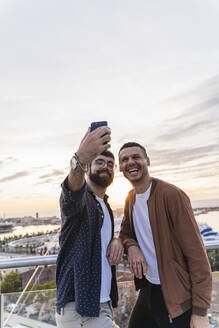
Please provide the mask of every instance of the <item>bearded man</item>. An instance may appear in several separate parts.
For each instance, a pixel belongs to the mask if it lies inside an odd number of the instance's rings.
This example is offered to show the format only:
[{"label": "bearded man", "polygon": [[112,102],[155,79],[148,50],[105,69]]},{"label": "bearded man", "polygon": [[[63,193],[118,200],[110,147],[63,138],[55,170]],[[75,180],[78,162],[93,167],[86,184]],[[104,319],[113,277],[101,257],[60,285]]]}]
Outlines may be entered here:
[{"label": "bearded man", "polygon": [[62,184],[62,192],[60,200],[62,224],[60,239],[60,251],[57,260],[57,272],[56,276],[57,290],[56,316],[57,326],[61,328],[79,327],[94,328],[113,328],[118,327],[113,320],[112,308],[117,306],[118,297],[116,279],[116,267],[123,255],[123,247],[120,239],[114,236],[114,224],[112,211],[107,201],[106,189],[112,183],[114,176],[114,156],[108,149],[110,148],[111,132],[108,127],[100,127],[91,132],[89,128],[78,149],[72,158],[70,163],[71,167],[69,175]]}]

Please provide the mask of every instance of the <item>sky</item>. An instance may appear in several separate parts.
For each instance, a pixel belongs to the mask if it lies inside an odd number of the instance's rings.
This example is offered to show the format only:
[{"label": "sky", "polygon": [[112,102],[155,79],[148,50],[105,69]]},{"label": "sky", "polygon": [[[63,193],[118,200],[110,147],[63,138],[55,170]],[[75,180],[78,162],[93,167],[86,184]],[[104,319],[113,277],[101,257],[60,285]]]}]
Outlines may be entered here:
[{"label": "sky", "polygon": [[[181,1],[165,0],[108,1],[98,0],[91,1],[57,0],[1,0],[0,5],[0,145],[0,217],[5,217],[40,214],[45,215],[59,214],[60,185],[68,173],[70,158],[77,148],[88,127],[92,121],[107,120],[112,132],[111,150],[115,153],[118,163],[118,150],[123,143],[129,141],[138,141],[145,146],[151,161],[150,174],[177,185],[187,193],[193,202],[200,204],[219,205],[219,45],[218,41],[219,19],[219,2],[215,0],[189,0]],[[122,206],[130,185],[117,170],[113,185],[108,190],[112,206]]]}]

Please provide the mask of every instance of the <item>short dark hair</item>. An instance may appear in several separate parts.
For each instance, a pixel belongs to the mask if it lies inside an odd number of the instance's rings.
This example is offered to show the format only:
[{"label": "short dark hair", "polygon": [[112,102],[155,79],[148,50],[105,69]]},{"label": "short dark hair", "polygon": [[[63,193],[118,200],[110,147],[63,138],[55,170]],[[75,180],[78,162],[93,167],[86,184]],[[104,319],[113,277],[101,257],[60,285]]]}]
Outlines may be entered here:
[{"label": "short dark hair", "polygon": [[134,142],[128,142],[124,144],[123,145],[120,149],[119,151],[119,155],[120,153],[124,148],[135,147],[139,147],[142,151],[144,155],[145,159],[147,157],[147,153],[145,147],[138,143]]},{"label": "short dark hair", "polygon": [[103,152],[99,155],[103,155],[104,156],[113,158],[114,161],[115,159],[113,153],[107,150]]}]

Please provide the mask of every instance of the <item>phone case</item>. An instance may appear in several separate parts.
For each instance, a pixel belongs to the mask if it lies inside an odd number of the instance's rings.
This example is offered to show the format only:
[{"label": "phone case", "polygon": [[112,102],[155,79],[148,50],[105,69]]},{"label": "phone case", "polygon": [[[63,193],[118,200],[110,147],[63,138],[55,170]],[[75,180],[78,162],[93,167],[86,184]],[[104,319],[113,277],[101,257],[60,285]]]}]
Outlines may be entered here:
[{"label": "phone case", "polygon": [[108,125],[107,121],[100,121],[98,122],[92,122],[91,125],[91,130],[89,131],[92,131],[99,127],[103,126],[107,126]]}]

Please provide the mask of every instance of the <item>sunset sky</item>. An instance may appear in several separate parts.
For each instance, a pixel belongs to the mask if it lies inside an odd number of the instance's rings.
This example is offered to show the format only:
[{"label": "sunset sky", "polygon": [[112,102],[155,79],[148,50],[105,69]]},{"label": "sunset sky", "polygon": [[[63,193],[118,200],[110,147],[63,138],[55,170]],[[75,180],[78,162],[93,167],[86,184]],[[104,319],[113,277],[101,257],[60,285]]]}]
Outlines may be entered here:
[{"label": "sunset sky", "polygon": [[[76,150],[90,123],[97,120],[107,120],[112,131],[112,150],[117,156],[118,150],[123,143],[129,141],[137,141],[146,146],[151,162],[150,174],[175,184],[185,190],[192,200],[216,200],[208,204],[219,204],[219,44],[218,40],[219,22],[219,2],[215,0],[154,1],[136,0],[93,1],[55,0],[0,0],[0,123],[0,217],[9,217],[17,215],[50,215],[59,213],[60,184],[68,172],[70,158]],[[117,171],[114,183],[108,190],[112,206],[122,205],[130,185]]]}]

